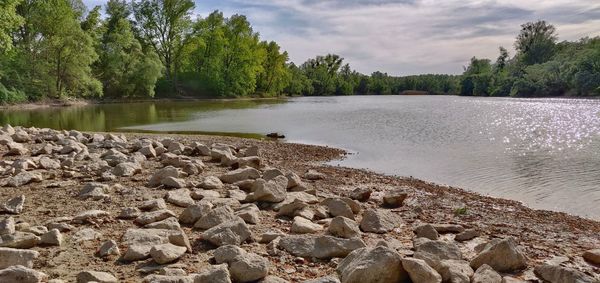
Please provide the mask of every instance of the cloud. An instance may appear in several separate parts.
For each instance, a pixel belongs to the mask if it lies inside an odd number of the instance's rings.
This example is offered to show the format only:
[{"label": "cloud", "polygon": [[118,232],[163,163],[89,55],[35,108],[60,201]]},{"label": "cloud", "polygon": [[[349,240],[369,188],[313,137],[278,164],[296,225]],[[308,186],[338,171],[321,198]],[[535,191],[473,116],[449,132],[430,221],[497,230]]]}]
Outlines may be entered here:
[{"label": "cloud", "polygon": [[550,22],[556,26],[561,40],[575,40],[581,37],[600,35],[600,2],[594,0],[379,0],[197,0],[197,14],[204,16],[216,9],[222,10],[227,16],[236,13],[247,15],[255,30],[259,31],[265,40],[275,40],[289,53],[292,61],[300,63],[318,54],[333,53],[341,55],[358,71],[368,73],[379,70],[395,75],[426,73],[459,73],[472,56],[496,58],[499,45],[510,50],[522,23],[543,19]]}]

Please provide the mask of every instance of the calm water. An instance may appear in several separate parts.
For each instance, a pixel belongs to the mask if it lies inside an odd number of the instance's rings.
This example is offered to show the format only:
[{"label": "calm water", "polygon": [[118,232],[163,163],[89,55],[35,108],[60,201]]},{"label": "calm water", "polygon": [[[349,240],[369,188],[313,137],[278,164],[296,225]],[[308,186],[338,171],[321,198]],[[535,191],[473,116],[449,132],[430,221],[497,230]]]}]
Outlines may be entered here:
[{"label": "calm water", "polygon": [[8,123],[31,126],[101,131],[123,129],[133,130],[263,134],[276,131],[285,134],[289,141],[341,147],[356,153],[346,160],[332,163],[345,166],[365,168],[388,174],[414,177],[465,188],[485,194],[522,201],[532,207],[563,211],[600,220],[600,100],[542,99],[513,99],[470,98],[449,96],[382,96],[378,97],[349,97],[297,98],[286,101],[188,102],[148,103],[90,106],[74,108],[11,112],[0,112],[0,124]]}]

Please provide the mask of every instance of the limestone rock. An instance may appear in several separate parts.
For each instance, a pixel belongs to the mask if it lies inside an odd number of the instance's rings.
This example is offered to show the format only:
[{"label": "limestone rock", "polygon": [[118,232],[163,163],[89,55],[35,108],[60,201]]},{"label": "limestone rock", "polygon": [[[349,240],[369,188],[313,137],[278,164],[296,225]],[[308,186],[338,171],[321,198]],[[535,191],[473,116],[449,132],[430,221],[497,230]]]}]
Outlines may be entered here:
[{"label": "limestone rock", "polygon": [[215,250],[215,258],[217,263],[227,263],[229,267],[229,272],[232,278],[236,282],[254,282],[267,276],[269,271],[270,265],[268,260],[256,254],[246,252],[242,249],[235,246],[222,246]]},{"label": "limestone rock", "polygon": [[122,219],[134,219],[140,216],[141,215],[141,211],[138,208],[134,207],[124,207],[126,208],[122,208],[117,218]]},{"label": "limestone rock", "polygon": [[278,176],[271,180],[267,181],[260,179],[256,180],[253,186],[253,194],[248,195],[249,201],[258,201],[276,203],[282,202],[286,199],[287,187],[287,178],[283,176]]},{"label": "limestone rock", "polygon": [[390,207],[393,208],[399,207],[403,205],[404,201],[408,196],[409,194],[408,190],[403,188],[398,188],[400,189],[396,189],[386,192],[383,197],[383,202],[384,206]]},{"label": "limestone rock", "polygon": [[245,241],[251,236],[251,232],[242,218],[236,217],[236,219],[225,222],[211,228],[203,233],[202,232],[201,238],[217,246],[228,245],[239,245]]},{"label": "limestone rock", "polygon": [[432,224],[438,233],[444,234],[445,233],[460,233],[464,231],[465,230],[463,226],[454,224]]},{"label": "limestone rock", "polygon": [[294,256],[305,257],[312,257],[324,259],[335,257],[344,257],[354,250],[365,247],[365,243],[360,238],[345,239],[337,238],[330,236],[298,236],[292,235],[283,237],[281,239],[278,246]]},{"label": "limestone rock", "polygon": [[230,274],[228,268],[226,264],[212,266],[202,271],[194,277],[194,283],[231,283]]},{"label": "limestone rock", "polygon": [[152,211],[166,209],[167,207],[165,200],[161,198],[162,199],[154,199],[143,202],[139,207],[139,209],[146,211]]},{"label": "limestone rock", "polygon": [[237,169],[233,171],[227,172],[226,174],[222,175],[219,177],[222,182],[231,184],[235,183],[239,181],[250,179],[256,179],[260,177],[260,172],[254,168],[240,168],[242,169]]},{"label": "limestone rock", "polygon": [[118,164],[113,168],[112,172],[115,176],[122,177],[128,177],[133,176],[142,172],[142,168],[138,163],[130,162],[124,162]]},{"label": "limestone rock", "polygon": [[304,175],[304,179],[305,178],[309,180],[321,180],[326,178],[326,175],[315,170],[311,169],[312,170],[308,170]]},{"label": "limestone rock", "polygon": [[218,190],[223,188],[224,186],[222,182],[218,177],[212,176],[206,176],[198,186],[199,187],[203,189],[210,190]]},{"label": "limestone rock", "polygon": [[148,183],[149,187],[156,187],[162,184],[163,180],[168,177],[177,178],[179,177],[179,172],[176,167],[171,166],[167,166],[167,167],[161,169],[156,172],[150,179]]},{"label": "limestone rock", "polygon": [[158,210],[144,213],[135,219],[135,223],[139,225],[145,225],[156,222],[166,219],[170,217],[174,217],[176,216],[172,211],[164,209],[160,210]]},{"label": "limestone rock", "polygon": [[415,249],[414,258],[425,260],[430,266],[439,271],[438,266],[442,260],[462,260],[462,253],[459,248],[456,244],[437,240],[435,241],[427,240],[422,243],[416,246]]},{"label": "limestone rock", "polygon": [[407,281],[408,275],[402,266],[402,258],[395,250],[382,246],[373,248],[364,248],[358,249],[352,252],[338,264],[336,271],[340,276],[342,282],[347,283],[378,282],[376,283],[394,283]]},{"label": "limestone rock", "polygon": [[238,216],[243,219],[246,223],[251,224],[258,224],[260,220],[260,211],[258,207],[254,204],[245,204],[240,207],[240,208],[236,210],[235,215]]},{"label": "limestone rock", "polygon": [[534,271],[536,275],[545,281],[552,283],[598,283],[595,279],[581,272],[580,271],[557,265],[544,264],[535,267]]},{"label": "limestone rock", "polygon": [[324,201],[323,200],[323,204],[327,206],[330,214],[334,217],[341,216],[354,220],[354,214],[351,208],[346,202],[339,198],[331,198]]},{"label": "limestone rock", "polygon": [[178,219],[174,217],[170,217],[163,220],[151,223],[148,224],[144,226],[144,228],[155,229],[179,230],[181,229]]},{"label": "limestone rock", "polygon": [[104,258],[102,257],[112,256],[110,255],[119,256],[120,254],[120,250],[115,240],[108,240],[102,244],[97,253],[98,256]]},{"label": "limestone rock", "polygon": [[437,270],[442,277],[443,282],[469,283],[471,282],[471,278],[474,273],[473,269],[470,267],[468,262],[463,260],[442,260]]},{"label": "limestone rock", "polygon": [[98,283],[118,283],[118,281],[116,277],[115,277],[111,274],[106,272],[92,271],[81,271],[77,276],[76,282],[79,283],[97,282]]},{"label": "limestone rock", "polygon": [[92,220],[107,217],[111,214],[107,212],[102,210],[88,210],[80,213],[75,216],[72,221],[75,223],[84,223],[89,222]]},{"label": "limestone rock", "polygon": [[190,191],[188,189],[182,188],[184,189],[179,189],[171,191],[168,192],[166,196],[166,201],[177,206],[183,207],[187,207],[191,205],[195,204],[195,202],[190,195]]},{"label": "limestone rock", "polygon": [[346,238],[352,238],[360,236],[360,228],[356,222],[348,218],[341,216],[333,218],[328,228],[328,232],[332,235],[337,237]]},{"label": "limestone rock", "polygon": [[9,248],[0,248],[0,269],[3,269],[12,266],[16,265],[20,265],[29,268],[33,268],[33,260],[37,258],[39,255],[38,251]]},{"label": "limestone rock", "polygon": [[14,234],[16,230],[15,227],[15,221],[13,217],[10,217],[0,220],[0,236],[4,235],[13,234]]},{"label": "limestone rock", "polygon": [[481,234],[480,233],[478,230],[474,229],[468,229],[456,235],[454,239],[457,241],[461,242],[463,241],[467,241],[477,237]]},{"label": "limestone rock", "polygon": [[62,246],[64,240],[62,235],[58,229],[53,229],[41,236],[40,241],[41,244],[53,246]]},{"label": "limestone rock", "polygon": [[73,239],[77,242],[90,241],[94,240],[99,239],[102,237],[102,233],[98,232],[91,228],[86,228],[78,231],[73,235]]},{"label": "limestone rock", "polygon": [[194,225],[195,228],[205,229],[209,229],[225,222],[237,219],[238,218],[234,213],[232,209],[228,206],[221,206],[216,208],[209,212],[198,220]]},{"label": "limestone rock", "polygon": [[508,272],[520,270],[527,267],[527,260],[525,256],[518,247],[514,238],[510,237],[499,241],[495,244],[488,246],[473,259],[471,261],[471,268],[478,268],[484,264],[491,266],[495,270],[499,272]]},{"label": "limestone rock", "polygon": [[110,199],[110,195],[107,194],[108,189],[109,191],[109,186],[101,183],[97,183],[93,182],[92,183],[88,183],[84,185],[80,192],[78,197],[81,199],[86,200],[86,199],[99,200]]},{"label": "limestone rock", "polygon": [[323,277],[322,277],[310,280],[303,281],[302,283],[340,283],[340,280],[336,277],[338,276],[325,276]]},{"label": "limestone rock", "polygon": [[20,195],[20,196],[13,198],[9,200],[5,203],[4,204],[0,204],[0,211],[3,211],[12,214],[20,214],[23,210],[24,203],[25,201],[25,197],[24,195]]},{"label": "limestone rock", "polygon": [[364,212],[363,217],[360,223],[360,227],[362,231],[366,232],[377,233],[385,233],[390,231],[394,229],[397,225],[397,217],[391,212],[384,210],[378,210],[372,209]]},{"label": "limestone rock", "polygon": [[42,174],[35,172],[23,171],[10,178],[9,179],[7,184],[11,187],[20,187],[28,184],[34,182],[41,182],[43,179]]},{"label": "limestone rock", "polygon": [[309,220],[299,216],[295,216],[292,224],[290,232],[292,233],[299,234],[307,234],[316,233],[323,230],[323,228],[321,225],[313,223]]},{"label": "limestone rock", "polygon": [[179,189],[182,188],[187,187],[186,181],[183,179],[170,176],[166,177],[161,180],[161,184],[169,188],[175,188]]},{"label": "limestone rock", "polygon": [[153,246],[150,251],[150,255],[155,262],[159,264],[166,264],[174,261],[178,259],[184,255],[187,250],[187,248],[174,245],[170,243],[165,243],[167,244],[162,244]]},{"label": "limestone rock", "polygon": [[0,238],[0,247],[16,248],[27,249],[31,248],[35,246],[40,243],[40,238],[33,234],[24,232],[17,231],[13,234],[3,235]]},{"label": "limestone rock", "polygon": [[439,235],[435,228],[430,224],[424,224],[417,227],[413,230],[417,237],[427,238],[428,239],[433,240],[437,240],[439,237]]},{"label": "limestone rock", "polygon": [[488,265],[484,264],[484,265],[480,266],[475,272],[472,279],[472,283],[502,283],[502,277],[494,270]]},{"label": "limestone rock", "polygon": [[442,283],[442,278],[437,271],[428,265],[424,260],[412,258],[403,258],[402,261],[402,266],[407,272],[412,281],[412,282],[425,283]]},{"label": "limestone rock", "polygon": [[0,282],[7,282],[30,283],[37,283],[46,281],[48,277],[47,275],[41,272],[19,265],[16,265],[0,270]]},{"label": "limestone rock", "polygon": [[201,203],[197,204],[191,205],[187,207],[186,208],[179,217],[179,221],[184,224],[193,224],[197,222],[198,220],[207,214],[212,210],[212,204],[208,203]]}]

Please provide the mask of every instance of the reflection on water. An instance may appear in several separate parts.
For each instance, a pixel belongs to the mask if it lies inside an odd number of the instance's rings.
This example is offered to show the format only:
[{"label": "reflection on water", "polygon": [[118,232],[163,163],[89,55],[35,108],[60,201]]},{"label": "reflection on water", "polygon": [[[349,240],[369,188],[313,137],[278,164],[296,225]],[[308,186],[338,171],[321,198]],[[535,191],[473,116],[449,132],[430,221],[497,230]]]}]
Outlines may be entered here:
[{"label": "reflection on water", "polygon": [[110,130],[119,129],[161,131],[185,131],[251,133],[281,132],[291,141],[337,146],[359,153],[344,161],[332,163],[347,166],[364,168],[395,175],[410,176],[469,189],[485,194],[519,200],[533,207],[564,211],[600,220],[600,100],[481,98],[438,96],[382,96],[378,97],[350,97],[294,98],[285,103],[281,101],[205,102],[196,103],[182,102],[106,105],[77,108],[0,113],[0,123],[7,123],[45,127],[90,130]]}]

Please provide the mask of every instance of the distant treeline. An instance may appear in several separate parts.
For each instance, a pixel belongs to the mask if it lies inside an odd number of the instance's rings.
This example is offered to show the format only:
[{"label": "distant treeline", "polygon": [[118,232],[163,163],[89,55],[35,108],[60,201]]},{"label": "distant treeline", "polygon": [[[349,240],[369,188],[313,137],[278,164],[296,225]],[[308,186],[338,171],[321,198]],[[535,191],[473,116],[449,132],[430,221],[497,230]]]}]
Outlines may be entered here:
[{"label": "distant treeline", "polygon": [[299,66],[289,62],[288,54],[275,42],[262,41],[244,15],[234,15],[228,18],[217,10],[205,18],[191,19],[195,3],[190,0],[111,0],[103,7],[98,6],[88,10],[81,0],[3,0],[0,4],[0,103],[14,103],[48,98],[89,97],[127,98],[165,96],[210,97],[269,97],[283,95],[324,95],[451,94],[489,96],[511,96],[600,95],[600,38],[558,43],[554,27],[542,21],[524,24],[515,44],[517,52],[511,59],[506,49],[500,47],[500,56],[493,64],[490,60],[473,58],[463,75],[424,75],[396,77],[380,72],[366,75],[354,71],[340,56],[331,54],[310,59]]}]

